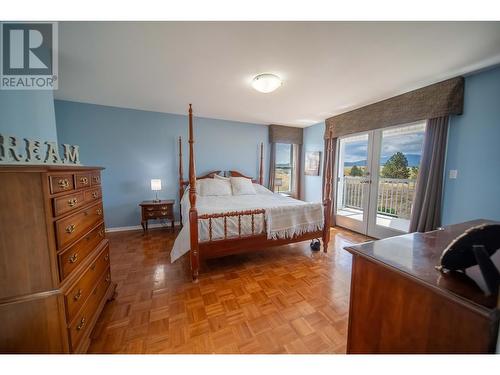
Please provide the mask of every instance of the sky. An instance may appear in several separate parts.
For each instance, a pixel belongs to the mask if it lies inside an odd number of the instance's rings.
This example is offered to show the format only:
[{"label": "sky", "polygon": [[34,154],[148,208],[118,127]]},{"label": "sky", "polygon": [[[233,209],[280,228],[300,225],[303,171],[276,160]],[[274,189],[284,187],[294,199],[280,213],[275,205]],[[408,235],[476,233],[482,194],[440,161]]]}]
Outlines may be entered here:
[{"label": "sky", "polygon": [[[406,155],[407,154],[412,154],[421,155],[424,135],[424,131],[423,129],[419,131],[405,134],[384,132],[382,143],[381,157],[381,161],[384,161],[395,153],[399,151]],[[346,143],[345,148],[345,161],[351,162],[367,160],[367,139]]]}]

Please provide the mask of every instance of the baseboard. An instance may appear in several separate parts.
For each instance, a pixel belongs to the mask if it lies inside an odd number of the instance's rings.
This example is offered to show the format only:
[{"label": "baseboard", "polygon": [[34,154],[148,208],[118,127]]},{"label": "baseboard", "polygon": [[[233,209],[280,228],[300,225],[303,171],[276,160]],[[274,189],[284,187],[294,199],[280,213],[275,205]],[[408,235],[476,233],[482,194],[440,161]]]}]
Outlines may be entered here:
[{"label": "baseboard", "polygon": [[[138,230],[142,230],[142,226],[141,225],[137,225],[135,226],[130,226],[118,227],[106,228],[106,230],[105,231],[110,233],[113,232],[129,231]],[[148,228],[158,228],[162,227],[166,228],[170,228],[170,223],[166,224],[160,223],[153,223],[155,224],[150,224],[149,223]],[[177,221],[173,223],[176,226],[180,226],[180,222]]]}]

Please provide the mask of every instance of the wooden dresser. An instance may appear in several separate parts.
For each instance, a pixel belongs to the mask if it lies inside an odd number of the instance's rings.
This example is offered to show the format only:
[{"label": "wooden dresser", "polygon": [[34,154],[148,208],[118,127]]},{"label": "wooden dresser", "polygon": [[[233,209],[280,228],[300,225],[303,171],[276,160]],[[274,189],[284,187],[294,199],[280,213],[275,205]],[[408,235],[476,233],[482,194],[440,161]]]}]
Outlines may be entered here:
[{"label": "wooden dresser", "polygon": [[111,280],[108,241],[105,236],[100,175],[101,167],[0,166],[0,352],[45,353],[85,353],[89,343],[89,336],[106,302],[114,293],[115,284]]},{"label": "wooden dresser", "polygon": [[[439,264],[441,253],[451,241],[468,228],[487,222],[483,219],[445,227],[441,230],[424,233],[414,233],[353,246],[345,247],[353,256],[347,349],[349,353],[494,353],[497,341],[499,324],[499,295],[485,295],[485,284],[477,265],[466,270],[466,275],[456,272],[443,274],[434,268]],[[491,258],[500,269],[500,250]]]}]

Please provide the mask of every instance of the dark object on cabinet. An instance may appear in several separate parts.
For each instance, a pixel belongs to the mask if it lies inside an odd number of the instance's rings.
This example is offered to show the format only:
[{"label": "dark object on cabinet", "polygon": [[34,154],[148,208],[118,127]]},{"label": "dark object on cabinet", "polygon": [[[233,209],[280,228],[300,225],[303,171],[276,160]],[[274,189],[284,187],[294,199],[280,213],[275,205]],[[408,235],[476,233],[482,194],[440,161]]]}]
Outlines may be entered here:
[{"label": "dark object on cabinet", "polygon": [[158,201],[151,200],[147,201],[140,202],[142,221],[141,219],[141,224],[144,232],[148,231],[148,220],[163,219],[170,220],[171,224],[172,232],[174,229],[174,221],[173,206],[175,202],[174,200],[160,200]]},{"label": "dark object on cabinet", "polygon": [[[498,294],[486,294],[487,289],[478,266],[468,268],[467,273],[457,272],[442,273],[435,269],[446,246],[459,235],[468,229],[479,224],[492,223],[484,220],[478,220],[446,227],[442,230],[423,233],[413,233],[382,240],[346,247],[353,256],[347,349],[347,353],[495,353],[499,321]],[[491,258],[496,265],[500,265],[500,251]]]},{"label": "dark object on cabinet", "polygon": [[107,300],[113,295],[115,287],[111,280],[108,241],[105,237],[100,181],[100,167],[0,166],[0,257],[3,263],[0,269],[0,353],[81,353],[87,350],[90,334]]},{"label": "dark object on cabinet", "polygon": [[466,272],[467,268],[478,265],[488,288],[488,293],[497,294],[500,282],[500,273],[493,263],[490,258],[500,247],[500,224],[482,224],[469,229],[452,241],[443,252],[440,261],[438,268],[441,272],[452,271],[459,271]]}]

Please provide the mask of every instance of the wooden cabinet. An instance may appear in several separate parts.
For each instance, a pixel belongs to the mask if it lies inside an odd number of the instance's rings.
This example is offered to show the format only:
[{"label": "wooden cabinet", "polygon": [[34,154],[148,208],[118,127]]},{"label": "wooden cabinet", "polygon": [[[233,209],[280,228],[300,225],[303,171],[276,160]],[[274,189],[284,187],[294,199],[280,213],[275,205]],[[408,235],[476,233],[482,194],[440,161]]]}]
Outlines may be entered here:
[{"label": "wooden cabinet", "polygon": [[[444,274],[435,269],[439,262],[442,252],[451,241],[468,228],[486,222],[478,220],[447,227],[442,230],[425,233],[413,233],[373,242],[345,247],[353,256],[347,349],[347,353],[494,353],[497,340],[499,323],[499,296],[485,293],[485,285],[477,266],[467,269],[466,274],[454,272]],[[500,268],[500,250],[492,257],[495,264]]]},{"label": "wooden cabinet", "polygon": [[3,263],[0,268],[0,353],[81,353],[87,350],[90,334],[106,302],[114,293],[115,284],[111,281],[109,247],[105,234],[100,183],[101,168],[92,167],[1,166],[0,172],[0,257]]},{"label": "wooden cabinet", "polygon": [[176,202],[172,200],[161,200],[159,201],[144,201],[140,204],[141,208],[141,215],[142,217],[141,224],[145,232],[148,228],[148,220],[171,220],[171,226],[173,231],[174,227],[174,221],[173,204]]}]

